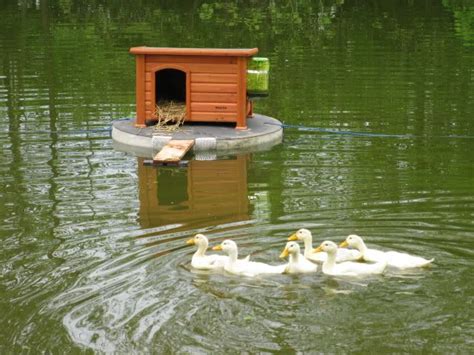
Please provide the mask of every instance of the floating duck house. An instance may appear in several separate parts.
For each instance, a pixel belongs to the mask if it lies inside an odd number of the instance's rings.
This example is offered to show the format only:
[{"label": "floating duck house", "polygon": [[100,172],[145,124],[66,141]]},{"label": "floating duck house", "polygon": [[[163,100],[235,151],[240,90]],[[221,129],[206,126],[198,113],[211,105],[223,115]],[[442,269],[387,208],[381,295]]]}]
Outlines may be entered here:
[{"label": "floating duck house", "polygon": [[277,119],[253,112],[252,100],[268,94],[268,78],[269,62],[267,58],[253,57],[258,52],[258,48],[244,49],[176,48],[134,47],[129,50],[136,57],[136,114],[133,118],[114,121],[112,127],[112,135],[116,148],[120,150],[131,151],[140,156],[149,157],[153,155],[153,162],[157,164],[169,164],[179,162],[191,148],[195,153],[209,152],[214,155],[218,152],[234,152],[239,153],[266,149],[281,142],[283,133],[282,124]]},{"label": "floating duck house", "polygon": [[246,49],[217,49],[132,47],[129,52],[136,56],[136,127],[144,127],[157,120],[157,106],[162,102],[177,102],[184,103],[186,108],[185,117],[185,122],[208,122],[235,123],[235,129],[247,129],[247,117],[252,116],[252,104],[247,95],[247,66],[249,58],[258,52],[258,48]]}]

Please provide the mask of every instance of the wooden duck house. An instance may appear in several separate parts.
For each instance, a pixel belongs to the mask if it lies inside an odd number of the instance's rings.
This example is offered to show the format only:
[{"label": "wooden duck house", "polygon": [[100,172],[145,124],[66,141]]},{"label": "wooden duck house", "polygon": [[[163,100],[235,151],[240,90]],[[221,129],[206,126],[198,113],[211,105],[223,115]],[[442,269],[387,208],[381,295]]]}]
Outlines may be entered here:
[{"label": "wooden duck house", "polygon": [[246,119],[251,113],[251,103],[247,97],[247,60],[258,52],[258,48],[248,49],[218,49],[172,48],[133,47],[129,51],[136,56],[136,117],[135,126],[144,127],[149,123],[157,120],[157,108],[163,102],[179,102],[185,106],[185,121],[196,122],[220,122],[235,123],[238,130],[247,128]]}]

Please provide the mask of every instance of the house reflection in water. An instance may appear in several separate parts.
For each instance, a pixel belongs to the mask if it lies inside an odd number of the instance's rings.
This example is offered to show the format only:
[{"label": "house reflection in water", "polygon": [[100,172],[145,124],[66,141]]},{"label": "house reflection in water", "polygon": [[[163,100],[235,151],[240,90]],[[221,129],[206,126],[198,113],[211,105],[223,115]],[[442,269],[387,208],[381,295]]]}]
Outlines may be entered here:
[{"label": "house reflection in water", "polygon": [[212,224],[220,224],[249,219],[249,204],[247,192],[247,165],[248,155],[241,155],[233,159],[208,161],[192,160],[187,167],[152,167],[143,165],[142,158],[138,163],[139,191],[140,206],[139,213],[140,224],[143,228],[147,228],[177,223],[191,225],[195,228]]}]

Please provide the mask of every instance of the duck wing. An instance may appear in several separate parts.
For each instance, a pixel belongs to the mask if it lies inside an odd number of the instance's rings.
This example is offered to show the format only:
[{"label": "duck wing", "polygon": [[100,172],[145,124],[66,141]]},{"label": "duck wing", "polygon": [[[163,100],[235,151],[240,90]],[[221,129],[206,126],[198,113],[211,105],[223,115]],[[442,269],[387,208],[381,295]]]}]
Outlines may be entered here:
[{"label": "duck wing", "polygon": [[261,262],[248,262],[247,266],[248,270],[256,274],[278,274],[283,273],[286,267],[286,264],[278,265],[271,265]]},{"label": "duck wing", "polygon": [[225,264],[227,261],[227,256],[217,255],[206,255],[202,256],[193,256],[191,263],[191,266],[196,269],[206,270],[217,269],[223,268]]},{"label": "duck wing", "polygon": [[336,262],[339,263],[347,261],[355,261],[361,258],[361,254],[359,251],[354,249],[338,248],[337,251],[336,258]]},{"label": "duck wing", "polygon": [[382,259],[382,261],[371,264],[365,263],[350,262],[346,262],[340,263],[335,265],[334,270],[342,274],[346,274],[358,276],[360,275],[377,274],[381,274],[385,269],[387,265],[386,261]]},{"label": "duck wing", "polygon": [[401,269],[414,268],[421,267],[425,267],[431,264],[434,260],[434,258],[429,260],[422,257],[410,255],[410,254],[393,251],[385,252],[387,262],[389,266]]},{"label": "duck wing", "polygon": [[314,262],[321,263],[325,262],[327,259],[327,253],[325,252],[318,252],[316,253],[307,253],[305,254],[305,258],[309,260]]},{"label": "duck wing", "polygon": [[207,256],[210,264],[215,267],[219,268],[223,268],[226,263],[228,259],[228,256],[213,254]]}]

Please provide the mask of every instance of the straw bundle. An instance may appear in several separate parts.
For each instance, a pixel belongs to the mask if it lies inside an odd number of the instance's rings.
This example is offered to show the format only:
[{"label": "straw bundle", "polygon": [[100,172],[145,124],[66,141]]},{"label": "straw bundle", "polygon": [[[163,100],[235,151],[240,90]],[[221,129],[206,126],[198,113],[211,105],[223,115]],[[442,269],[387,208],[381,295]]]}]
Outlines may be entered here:
[{"label": "straw bundle", "polygon": [[155,127],[155,130],[175,131],[183,124],[185,119],[186,113],[186,105],[184,102],[168,101],[160,101],[156,106],[155,113],[158,121]]}]

